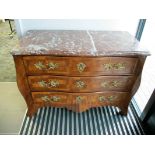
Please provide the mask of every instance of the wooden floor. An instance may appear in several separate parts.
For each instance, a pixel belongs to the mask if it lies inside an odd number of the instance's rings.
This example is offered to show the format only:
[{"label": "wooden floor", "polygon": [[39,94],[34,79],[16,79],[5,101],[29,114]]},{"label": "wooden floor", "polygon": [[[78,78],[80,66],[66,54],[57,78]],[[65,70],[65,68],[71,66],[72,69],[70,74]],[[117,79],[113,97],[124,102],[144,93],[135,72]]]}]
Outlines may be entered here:
[{"label": "wooden floor", "polygon": [[142,75],[142,78],[140,86],[137,92],[134,97],[141,111],[143,111],[143,110],[149,99],[155,87],[155,54],[151,56],[149,56],[147,57],[144,67]]}]

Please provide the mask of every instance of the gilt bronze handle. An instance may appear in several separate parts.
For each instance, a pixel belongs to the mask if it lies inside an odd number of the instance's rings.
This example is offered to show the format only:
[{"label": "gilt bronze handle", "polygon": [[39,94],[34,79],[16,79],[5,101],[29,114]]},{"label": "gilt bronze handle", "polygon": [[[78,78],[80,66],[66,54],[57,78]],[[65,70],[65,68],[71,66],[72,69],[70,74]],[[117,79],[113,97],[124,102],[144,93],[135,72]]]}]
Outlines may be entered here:
[{"label": "gilt bronze handle", "polygon": [[100,102],[104,102],[105,101],[105,97],[103,96],[99,96],[98,99]]},{"label": "gilt bronze handle", "polygon": [[117,88],[121,86],[121,82],[116,80],[112,81],[105,81],[101,83],[101,86],[105,88],[113,88],[113,87]]},{"label": "gilt bronze handle", "polygon": [[86,87],[86,86],[85,82],[84,82],[80,80],[76,81],[76,87],[78,88],[82,88]]},{"label": "gilt bronze handle", "polygon": [[108,99],[108,101],[112,102],[113,101],[118,97],[116,96],[109,96]]},{"label": "gilt bronze handle", "polygon": [[77,96],[76,99],[76,103],[78,104],[82,103],[83,99],[83,97],[79,96]]},{"label": "gilt bronze handle", "polygon": [[59,66],[59,64],[57,63],[49,62],[48,65],[49,68],[47,69],[52,69],[53,70],[58,68]]},{"label": "gilt bronze handle", "polygon": [[58,87],[60,83],[58,83],[60,82],[56,80],[51,80],[49,83],[51,88],[52,87]]},{"label": "gilt bronze handle", "polygon": [[125,63],[117,63],[115,64],[111,63],[106,63],[108,64],[103,64],[104,68],[107,70],[113,70],[111,69],[117,70],[121,70],[125,69]]},{"label": "gilt bronze handle", "polygon": [[83,72],[86,66],[84,63],[81,62],[77,64],[77,69],[81,74]]},{"label": "gilt bronze handle", "polygon": [[43,62],[40,61],[35,64],[34,65],[37,69],[42,70],[50,70],[50,69],[54,70],[58,68],[59,66],[59,64],[58,63],[50,62],[49,63],[45,65]]},{"label": "gilt bronze handle", "polygon": [[45,81],[43,80],[38,82],[39,86],[44,87],[48,87],[48,83]]},{"label": "gilt bronze handle", "polygon": [[50,82],[47,82],[43,80],[41,81],[39,81],[38,84],[42,87],[58,87],[60,85],[59,81],[55,80],[51,80]]},{"label": "gilt bronze handle", "polygon": [[34,65],[37,69],[42,70],[46,68],[47,67],[43,64],[44,63],[40,61],[35,64]]},{"label": "gilt bronze handle", "polygon": [[42,100],[46,102],[58,102],[62,99],[58,96],[54,96],[50,97],[46,96],[41,97]]},{"label": "gilt bronze handle", "polygon": [[99,102],[110,102],[114,101],[117,97],[118,96],[111,96],[113,95],[107,97],[103,96],[99,96],[98,98]]}]

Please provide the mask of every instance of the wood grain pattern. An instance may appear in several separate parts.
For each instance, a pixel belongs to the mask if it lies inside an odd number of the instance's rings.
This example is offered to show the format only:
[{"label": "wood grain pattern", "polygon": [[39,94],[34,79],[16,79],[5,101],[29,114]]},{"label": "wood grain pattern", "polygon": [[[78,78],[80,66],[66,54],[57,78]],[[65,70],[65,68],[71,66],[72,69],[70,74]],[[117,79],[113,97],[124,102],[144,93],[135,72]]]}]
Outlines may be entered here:
[{"label": "wood grain pattern", "polygon": [[[43,56],[27,56],[23,57],[26,68],[26,71],[28,75],[43,75],[47,74],[54,75],[59,75],[78,76],[88,76],[107,75],[130,75],[134,74],[137,66],[138,59],[135,57],[129,57],[131,58],[125,57],[95,57],[97,58],[91,57],[93,58],[85,57],[61,57]],[[55,69],[49,69],[48,64],[52,63],[51,62],[57,63],[60,65]],[[76,66],[80,63],[84,63],[86,67],[84,69],[81,73]],[[38,63],[40,62],[47,67],[42,67],[42,69],[39,69],[34,65]],[[123,65],[123,67],[120,66]]]},{"label": "wood grain pattern", "polygon": [[31,91],[29,87],[29,84],[28,83],[26,74],[25,69],[23,62],[22,56],[15,56],[13,57],[14,59],[16,70],[16,78],[18,87],[20,92],[24,98],[26,102],[28,109],[27,115],[28,114],[30,116],[32,116],[36,111],[35,106],[34,108],[33,104],[34,106],[33,101],[31,94]]},{"label": "wood grain pattern", "polygon": [[[47,106],[61,107],[65,107],[76,112],[82,112],[88,109],[93,107],[106,106],[115,106],[119,108],[124,113],[122,114],[127,114],[128,106],[130,98],[130,94],[127,92],[114,92],[107,91],[103,92],[85,93],[71,93],[53,92],[32,92],[32,95],[34,102],[38,107]],[[43,96],[44,98],[45,96],[49,98],[56,97],[54,96],[60,97],[60,100],[58,101],[43,100]],[[102,97],[105,99],[101,100],[100,101],[100,97]]]},{"label": "wood grain pattern", "polygon": [[138,89],[140,85],[141,81],[142,72],[143,68],[146,58],[146,56],[142,56],[140,57],[139,55],[138,63],[138,67],[137,67],[135,75],[137,76],[136,80],[132,88],[131,95],[131,96],[135,96],[134,95]]},{"label": "wood grain pattern", "polygon": [[137,40],[132,36],[126,32],[104,31],[60,31],[29,31],[20,41],[20,48],[12,53],[14,58],[16,69],[18,87],[26,102],[28,107],[28,115],[31,116],[41,107],[47,106],[64,107],[76,112],[82,112],[89,109],[89,108],[101,106],[114,106],[119,107],[123,114],[127,115],[128,106],[132,97],[136,92],[140,84],[142,71],[146,56],[151,55],[148,51],[142,48]]},{"label": "wood grain pattern", "polygon": [[45,76],[28,76],[28,79],[30,87],[32,91],[54,91],[73,92],[94,92],[110,90],[117,91],[130,91],[132,88],[134,81],[135,83],[136,77],[137,76],[109,76],[89,77],[77,77],[57,76],[53,76],[47,75]]},{"label": "wood grain pattern", "polygon": [[[131,98],[138,88],[140,83],[142,69],[146,57],[99,57],[101,58],[95,57],[90,58],[86,57],[63,57],[41,56],[16,56],[13,58],[18,58],[18,61],[15,61],[16,66],[21,66],[16,68],[17,72],[17,80],[19,84],[19,88],[26,101],[28,105],[28,115],[31,116],[36,113],[39,107],[48,106],[65,107],[73,111],[78,112],[82,112],[89,109],[89,108],[108,105],[119,107],[122,113],[126,115]],[[44,65],[48,65],[51,62],[53,62],[52,67],[57,66],[53,72],[53,68],[48,70],[40,69],[36,68],[34,64],[39,61],[42,61]],[[45,94],[50,93],[55,93],[55,96],[51,98],[51,94],[49,96],[45,96],[44,100],[48,101],[59,100],[54,103],[44,102],[37,96],[41,96],[45,93]],[[112,101],[114,95],[109,95],[106,100],[105,93],[107,91],[113,91],[112,94],[118,93],[123,93],[123,95],[118,96],[116,100]],[[80,73],[76,65],[82,62],[87,66]],[[97,92],[103,93],[104,95],[100,97],[93,94],[97,94]],[[125,69],[123,65],[118,66],[114,64],[124,64],[125,61]],[[102,64],[110,64],[110,66],[106,67]],[[60,76],[52,76],[58,73],[59,71]],[[26,80],[22,86],[22,79]],[[75,104],[77,101],[83,104]],[[23,72],[22,76],[18,73]],[[44,84],[46,85],[40,85],[40,82]],[[34,92],[38,93],[36,97]],[[61,93],[61,95],[57,95],[57,93]],[[75,93],[71,95],[72,91]],[[22,87],[25,87],[23,91]],[[54,64],[59,64],[58,66]],[[32,92],[33,100],[31,94]],[[57,67],[60,67],[59,70]],[[117,68],[120,67],[120,70]],[[96,98],[100,98],[100,100]],[[58,99],[63,98],[60,100]]]},{"label": "wood grain pattern", "polygon": [[[69,60],[71,59],[67,59],[64,57],[59,57],[43,56],[30,56],[26,57],[27,56],[23,57],[24,63],[26,67],[26,71],[28,75],[42,74],[46,74],[61,75],[65,75],[69,74]],[[51,63],[59,64],[58,65],[57,67],[53,69],[49,67],[50,62]],[[35,65],[40,62],[41,63],[46,67],[42,67],[42,69],[37,68]]]}]

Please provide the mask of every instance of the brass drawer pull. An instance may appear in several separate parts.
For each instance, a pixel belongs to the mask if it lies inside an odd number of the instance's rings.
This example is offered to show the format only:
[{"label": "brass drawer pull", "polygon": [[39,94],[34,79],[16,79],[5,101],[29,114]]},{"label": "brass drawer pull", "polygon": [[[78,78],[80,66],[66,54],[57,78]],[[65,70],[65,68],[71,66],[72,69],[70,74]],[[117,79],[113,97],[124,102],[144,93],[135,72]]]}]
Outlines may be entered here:
[{"label": "brass drawer pull", "polygon": [[99,102],[110,102],[114,101],[117,97],[118,96],[108,96],[107,98],[104,96],[99,96],[98,98]]},{"label": "brass drawer pull", "polygon": [[125,69],[125,63],[116,63],[118,64],[106,63],[108,64],[103,64],[104,68],[107,70],[113,70],[111,69],[117,70],[121,70]]},{"label": "brass drawer pull", "polygon": [[82,88],[86,87],[86,86],[85,82],[84,82],[80,80],[76,81],[76,87],[78,88]]},{"label": "brass drawer pull", "polygon": [[35,64],[34,65],[37,69],[42,70],[46,68],[46,67],[43,63],[39,61],[40,62],[38,62]]},{"label": "brass drawer pull", "polygon": [[116,80],[112,81],[105,81],[101,83],[101,86],[105,88],[113,88],[113,87],[117,88],[121,86],[121,82]]},{"label": "brass drawer pull", "polygon": [[83,97],[79,96],[77,96],[76,99],[76,103],[78,104],[82,103],[83,99]]},{"label": "brass drawer pull", "polygon": [[60,85],[59,81],[55,80],[51,80],[50,82],[47,82],[43,80],[37,83],[42,87],[58,87]]},{"label": "brass drawer pull", "polygon": [[40,61],[35,64],[34,65],[37,69],[42,70],[50,70],[50,69],[54,70],[58,68],[59,66],[59,64],[57,63],[51,62],[50,61],[47,65],[43,64],[44,63]]},{"label": "brass drawer pull", "polygon": [[111,102],[117,98],[116,96],[110,96],[109,95],[108,100]]},{"label": "brass drawer pull", "polygon": [[99,96],[98,100],[101,102],[104,102],[105,101],[105,97],[103,96]]},{"label": "brass drawer pull", "polygon": [[47,85],[46,81],[42,81],[44,80],[38,82],[39,86],[44,87],[48,87],[48,83]]},{"label": "brass drawer pull", "polygon": [[48,65],[49,68],[47,69],[52,69],[53,70],[58,68],[59,66],[59,64],[57,63],[49,62]]},{"label": "brass drawer pull", "polygon": [[56,80],[51,80],[49,83],[51,88],[52,87],[58,87],[60,83],[58,83],[60,82]]},{"label": "brass drawer pull", "polygon": [[53,96],[49,98],[48,96],[45,96],[41,97],[42,100],[46,102],[58,102],[62,99],[58,96]]},{"label": "brass drawer pull", "polygon": [[83,72],[86,66],[84,63],[81,62],[77,64],[77,69],[81,74]]}]

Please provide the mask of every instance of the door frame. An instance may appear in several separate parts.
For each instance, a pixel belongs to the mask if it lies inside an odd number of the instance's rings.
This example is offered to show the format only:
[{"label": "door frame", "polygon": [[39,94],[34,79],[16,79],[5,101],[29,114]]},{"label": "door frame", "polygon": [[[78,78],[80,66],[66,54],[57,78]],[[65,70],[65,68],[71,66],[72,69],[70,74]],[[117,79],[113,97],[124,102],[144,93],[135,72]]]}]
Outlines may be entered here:
[{"label": "door frame", "polygon": [[146,19],[140,19],[138,25],[135,37],[136,37],[139,42],[140,40],[145,26],[146,20]]}]

